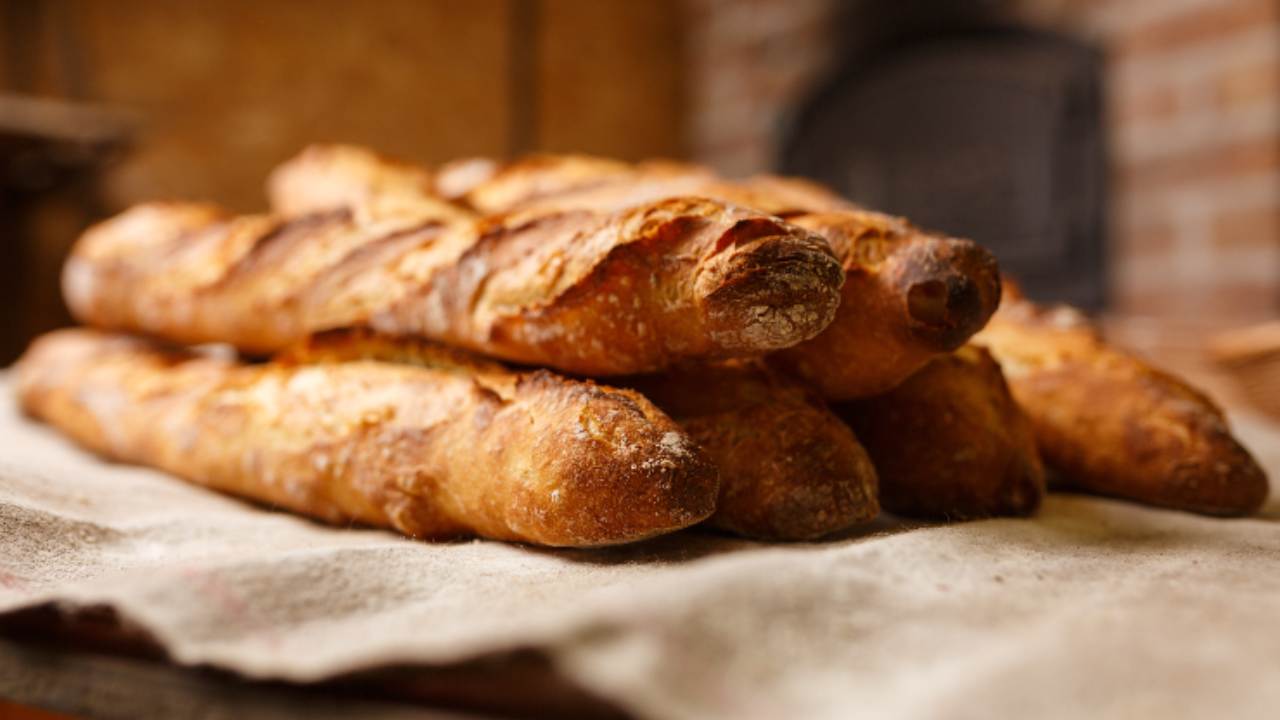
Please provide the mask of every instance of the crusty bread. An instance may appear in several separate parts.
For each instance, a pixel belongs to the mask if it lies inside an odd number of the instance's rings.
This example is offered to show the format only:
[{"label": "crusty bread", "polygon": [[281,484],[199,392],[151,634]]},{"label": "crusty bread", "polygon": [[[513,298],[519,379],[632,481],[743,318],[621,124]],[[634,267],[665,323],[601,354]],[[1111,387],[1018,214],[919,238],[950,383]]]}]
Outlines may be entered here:
[{"label": "crusty bread", "polygon": [[158,348],[144,341],[85,330],[64,330],[39,338],[17,364],[18,390],[23,407],[99,453],[115,459],[157,467],[210,487],[336,523],[353,521],[394,528],[414,537],[435,538],[472,535],[558,546],[593,546],[631,541],[691,525],[711,514],[718,489],[716,469],[678,426],[635,392],[568,380],[545,371],[517,374],[439,347],[417,346],[418,367],[373,362],[245,364]]},{"label": "crusty bread", "polygon": [[[653,172],[637,165],[628,175],[616,164],[597,166],[572,156],[561,159],[565,169],[556,174],[554,158],[543,156],[533,166],[513,165],[491,182],[508,190],[521,173],[537,177],[538,192],[504,194],[509,205],[490,204],[489,209],[549,212],[586,208],[604,212],[674,196],[707,196],[787,219],[826,238],[847,274],[836,319],[818,336],[778,354],[775,362],[811,382],[829,399],[846,400],[881,393],[897,385],[931,358],[958,348],[987,322],[1000,301],[1000,277],[994,255],[972,241],[923,232],[901,218],[861,209],[818,184],[794,178],[763,175],[730,182],[702,172]],[[358,203],[360,178],[349,177],[352,187],[347,199]],[[594,166],[601,174],[593,183],[585,178]],[[488,184],[483,183],[471,192],[483,194]]]},{"label": "crusty bread", "polygon": [[430,283],[372,319],[373,327],[392,334],[416,333],[519,362],[547,365],[586,375],[616,375],[661,369],[683,359],[746,356],[790,346],[822,331],[834,315],[843,276],[826,243],[817,236],[758,213],[709,200],[672,198],[605,215],[589,211],[505,216],[455,263],[439,272]]},{"label": "crusty bread", "polygon": [[522,363],[537,364],[588,375],[617,375],[657,370],[684,359],[748,356],[793,345],[820,332],[834,316],[843,274],[821,237],[759,213],[710,200],[671,198],[608,214],[586,211],[510,215],[484,222],[456,222],[398,212],[368,221],[360,211],[340,210],[285,220],[273,216],[223,217],[206,206],[145,204],[89,229],[77,244],[64,270],[64,294],[76,318],[101,328],[146,333],[181,342],[228,342],[247,352],[272,352],[314,331],[359,323],[399,335],[416,335]]},{"label": "crusty bread", "polygon": [[[823,186],[801,179],[762,175],[738,181],[723,180],[704,168],[663,161],[633,165],[591,157],[540,155],[512,163],[471,184],[467,197],[484,212],[562,213],[579,211],[616,212],[673,197],[705,196],[788,219],[827,238],[847,276],[835,320],[818,336],[776,355],[774,363],[804,377],[830,399],[842,400],[877,394],[894,387],[931,358],[957,348],[986,322],[999,303],[1000,281],[996,260],[990,253],[971,241],[922,232],[903,219],[859,209]],[[346,157],[359,157],[364,167],[356,169],[350,161],[339,174],[317,166],[315,174],[328,178],[330,187],[346,187],[308,205],[311,209],[357,207],[385,192],[396,198],[423,192],[421,182],[388,189],[389,182],[371,183],[370,178],[395,178],[399,166],[374,153],[347,148]],[[279,207],[297,206],[298,200],[283,199]],[[305,170],[306,152],[293,166]]]},{"label": "crusty bread", "polygon": [[773,361],[811,382],[829,400],[848,400],[884,392],[894,387],[939,354],[954,350],[985,325],[1000,301],[1000,273],[994,255],[972,241],[923,233],[902,219],[859,209],[795,216],[791,221],[825,237],[845,269],[846,280],[836,318],[820,335],[775,355]]},{"label": "crusty bread", "polygon": [[665,412],[674,418],[718,466],[721,476],[721,492],[710,525],[753,538],[773,540],[796,540],[816,538],[874,518],[878,512],[875,468],[852,431],[808,388],[758,362],[741,361],[675,368],[660,374],[621,380],[627,386],[639,390]]},{"label": "crusty bread", "polygon": [[[710,525],[752,538],[774,540],[813,539],[873,518],[878,513],[875,470],[851,430],[804,387],[756,362],[742,361],[681,367],[659,374],[617,379],[619,383],[639,391],[678,423],[720,470],[721,489],[715,514],[707,521]],[[288,362],[336,362],[360,360],[431,365],[435,348],[402,338],[357,331],[327,333],[285,353]]]},{"label": "crusty bread", "polygon": [[281,214],[296,216],[338,208],[349,208],[368,221],[411,212],[425,219],[433,218],[444,221],[465,221],[474,219],[473,214],[459,206],[435,197],[436,178],[424,168],[378,155],[367,149],[349,145],[312,145],[273,171],[268,178],[267,191],[271,206]]},{"label": "crusty bread", "polygon": [[[584,179],[592,165],[572,156],[561,162],[576,169],[570,182],[567,173],[553,174],[554,158],[542,157],[531,169],[517,163],[492,181],[508,188],[520,172],[539,176],[538,190],[499,208],[505,210],[567,211],[578,207],[606,211],[674,196],[706,196],[785,218],[826,238],[847,274],[836,319],[818,336],[778,354],[774,362],[808,380],[828,399],[843,400],[873,395],[893,388],[935,356],[958,348],[987,322],[1000,301],[1000,277],[994,255],[974,242],[920,231],[904,219],[861,209],[818,184],[795,178],[762,175],[731,182],[697,171],[655,173],[636,165],[628,175],[611,164],[593,184]],[[554,178],[563,182],[557,191],[552,184]],[[361,183],[351,176],[353,192]],[[471,191],[483,194],[485,183]]]},{"label": "crusty bread", "polygon": [[[762,175],[731,181],[720,178],[701,168],[650,164],[636,165],[630,175],[611,174],[594,184],[579,186],[570,183],[562,192],[553,192],[549,183],[543,182],[543,192],[528,200],[502,209],[502,212],[526,211],[549,212],[584,209],[608,212],[669,197],[693,196],[713,198],[782,218],[816,212],[833,212],[856,209],[855,205],[844,200],[820,185],[796,178]],[[349,192],[348,200],[356,203],[364,201],[361,193]],[[360,178],[349,176],[354,188],[365,185]],[[525,168],[517,163],[507,173]],[[487,187],[483,183],[471,192],[479,192]],[[550,158],[541,158],[545,165]]]},{"label": "crusty bread", "polygon": [[1268,495],[1268,480],[1262,469],[1232,435],[1224,415],[1212,401],[1180,380],[1106,344],[1082,315],[1066,307],[1044,308],[1024,299],[1010,297],[974,341],[987,347],[1003,366],[1014,396],[1031,419],[1041,452],[1060,486],[1171,508],[1213,515],[1243,515],[1257,511]]},{"label": "crusty bread", "polygon": [[[760,539],[806,539],[821,536],[871,518],[877,513],[874,470],[852,432],[804,386],[756,362],[689,363],[659,374],[621,378],[616,381],[638,389],[679,422],[721,469],[722,484],[718,510],[707,523],[739,534]],[[362,205],[377,204],[380,193],[397,199],[420,195],[429,204],[424,171],[415,181],[401,173],[401,166],[374,153],[349,147],[310,149],[284,166],[293,182],[272,188],[274,206],[282,211],[350,209],[360,213]],[[307,347],[317,357],[333,360],[358,358],[413,362],[414,342],[356,332],[345,337],[335,333]],[[455,196],[465,195],[463,187],[480,183],[496,170],[493,164],[468,161],[440,170]],[[533,194],[539,182],[526,182],[529,173],[508,171],[499,186],[508,195],[519,190]],[[548,157],[517,164],[527,172],[542,168],[556,176],[555,169],[577,163],[573,157],[556,164]],[[668,177],[685,171],[682,166],[649,162],[643,172]],[[824,192],[796,181],[792,193]],[[605,170],[624,166],[603,162],[594,166]],[[560,181],[572,182],[574,173],[560,173]],[[670,195],[665,192],[640,199],[649,201]],[[627,201],[609,209],[618,210],[637,203]],[[340,297],[340,288],[320,293]],[[544,178],[540,185],[550,187],[552,178]],[[333,155],[344,159],[340,165],[330,160]],[[466,177],[449,178],[454,172]]]},{"label": "crusty bread", "polygon": [[957,520],[993,516],[1031,514],[1039,505],[1045,491],[1045,475],[1028,419],[1014,402],[998,365],[985,350],[970,345],[936,358],[897,387],[884,394],[837,406],[837,410],[853,427],[872,457],[881,481],[881,502],[885,510],[908,517]]},{"label": "crusty bread", "polygon": [[[621,161],[585,155],[534,154],[498,167],[486,177],[471,185],[460,199],[477,212],[490,215],[532,209],[543,200],[553,199],[566,193],[605,188],[619,181],[631,181],[636,175],[636,166]],[[665,179],[678,179],[689,175],[708,176],[710,172],[695,165],[666,161],[651,161],[644,166],[644,175]],[[641,200],[612,206],[614,210],[645,202]],[[651,200],[675,196],[669,193],[647,199]],[[578,203],[575,208],[586,207]]]},{"label": "crusty bread", "polygon": [[459,256],[469,241],[452,227],[431,221],[397,219],[382,223],[357,223],[346,209],[288,220],[262,215],[233,217],[211,205],[184,203],[146,203],[90,228],[77,242],[63,269],[63,298],[80,321],[104,329],[144,333],[183,343],[227,342],[251,353],[268,352],[305,336],[313,326],[312,315],[329,311],[324,307],[313,309],[303,298],[310,285],[370,246],[434,252],[443,261]]},{"label": "crusty bread", "polygon": [[[662,197],[674,192],[707,195],[785,217],[824,236],[844,265],[846,279],[836,320],[819,336],[774,355],[772,361],[810,381],[829,399],[850,399],[887,391],[940,353],[957,347],[986,324],[1000,301],[1000,280],[994,257],[973,243],[922,232],[901,219],[858,209],[819,189],[784,179],[756,178],[731,184],[696,172],[658,178],[633,167],[629,175],[613,168],[593,184],[584,179],[586,164],[578,162],[574,180],[556,191],[551,188],[551,159],[542,158],[539,190],[512,206],[543,209],[580,207],[611,208]],[[1229,434],[1219,410],[1181,382],[1101,343],[1089,330],[1053,328],[1053,322],[1033,319],[1042,314],[1022,304],[1023,312],[1002,312],[981,337],[1008,368],[1013,391],[1033,420],[1043,455],[1070,486],[1171,507],[1216,514],[1249,513],[1264,501],[1268,484],[1259,467]],[[1095,403],[1091,398],[1115,396],[1115,402]]]},{"label": "crusty bread", "polygon": [[414,173],[405,172],[410,166],[361,147],[345,145],[318,145],[310,147],[276,171],[315,177],[286,188],[269,187],[274,207],[283,212],[331,209],[377,203],[379,194],[405,197],[417,193],[449,200],[485,215],[525,211],[552,212],[588,208],[601,211],[615,211],[669,197],[688,196],[713,197],[780,217],[857,208],[821,184],[797,178],[763,174],[728,182],[705,166],[679,161],[652,159],[633,164],[601,157],[578,154],[532,154],[504,164],[485,158],[467,158],[443,165],[434,174],[421,167]]},{"label": "crusty bread", "polygon": [[[491,179],[500,167],[498,162],[490,158],[478,156],[473,156],[449,161],[438,167],[434,173],[432,190],[434,195],[446,200],[460,204],[465,203],[465,196],[475,187]],[[345,205],[349,200],[340,200],[339,204]]]},{"label": "crusty bread", "polygon": [[784,218],[826,238],[847,274],[836,317],[823,333],[777,354],[774,363],[805,378],[830,400],[845,400],[881,393],[900,383],[932,358],[958,348],[986,323],[1000,302],[1000,276],[994,255],[974,242],[921,231],[903,219],[858,208],[813,182],[762,175],[732,182],[696,174],[669,177],[655,176],[638,169],[630,179],[614,174],[594,186],[553,194],[548,190],[522,207],[542,212],[587,208],[604,211],[673,196],[707,196]]}]

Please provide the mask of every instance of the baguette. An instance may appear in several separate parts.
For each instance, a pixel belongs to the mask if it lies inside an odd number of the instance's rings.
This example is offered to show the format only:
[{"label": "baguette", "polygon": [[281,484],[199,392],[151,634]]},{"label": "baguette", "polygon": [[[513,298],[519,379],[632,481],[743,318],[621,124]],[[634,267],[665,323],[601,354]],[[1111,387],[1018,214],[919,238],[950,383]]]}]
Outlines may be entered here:
[{"label": "baguette", "polygon": [[[668,163],[628,164],[586,157],[542,155],[509,165],[472,187],[467,197],[484,211],[555,213],[588,210],[608,212],[678,196],[707,196],[785,218],[826,238],[847,274],[835,320],[818,336],[777,354],[773,363],[811,382],[827,399],[846,400],[885,392],[922,367],[929,359],[956,349],[986,323],[1000,301],[1000,277],[994,257],[974,242],[922,232],[902,219],[860,209],[820,185],[803,180],[762,175],[735,182],[723,181],[704,169]],[[365,168],[344,173],[346,190],[328,195],[329,208],[358,206],[379,194],[367,178],[393,175],[394,163],[384,172],[378,169],[386,161],[372,152],[361,155]],[[421,191],[421,184],[386,192],[400,197]],[[343,185],[330,173],[333,186]],[[296,204],[285,199],[280,208]]]},{"label": "baguette", "polygon": [[[760,175],[734,181],[719,178],[702,169],[659,162],[636,165],[629,175],[611,174],[594,184],[580,185],[569,183],[559,192],[554,192],[550,183],[544,180],[541,194],[508,206],[490,205],[490,211],[512,212],[517,211],[558,212],[584,208],[608,212],[669,197],[688,196],[709,197],[783,218],[818,212],[837,212],[858,207],[818,184],[796,178]],[[359,178],[348,176],[354,184],[364,185]],[[482,184],[471,192],[480,193],[487,188]],[[523,167],[517,163],[508,173]],[[362,200],[358,195],[347,201]],[[494,182],[506,177],[499,175]],[[544,164],[551,160],[542,158]]]},{"label": "baguette", "polygon": [[[533,208],[612,208],[678,191],[717,197],[778,215],[824,236],[844,265],[846,279],[835,321],[819,336],[774,355],[772,362],[814,383],[826,397],[841,401],[883,392],[939,354],[960,345],[988,322],[1000,301],[1000,279],[994,258],[972,242],[924,234],[900,219],[853,208],[817,187],[767,176],[733,184],[701,177],[653,178],[634,168],[628,175],[613,168],[595,183],[586,183],[581,162],[574,181],[554,192],[545,178],[538,193],[523,202]],[[1044,457],[1069,487],[1181,509],[1220,515],[1246,514],[1260,507],[1267,494],[1266,475],[1230,435],[1220,410],[1184,383],[1115,350],[1078,325],[1055,328],[1045,312],[1012,301],[980,336],[1004,366],[1015,396],[1030,416]],[[886,507],[898,505],[890,479],[883,479]],[[541,173],[550,178],[549,160],[543,158]]]},{"label": "baguette", "polygon": [[140,206],[90,229],[77,243],[64,269],[64,295],[76,318],[101,328],[149,334],[184,343],[227,342],[250,354],[276,351],[315,331],[359,323],[391,334],[420,336],[517,362],[547,366],[585,375],[613,375],[655,371],[684,359],[750,356],[792,345],[820,332],[834,316],[843,276],[825,241],[813,234],[759,213],[709,200],[672,198],[609,214],[587,211],[507,216],[487,222],[451,222],[409,213],[364,220],[365,213],[340,210],[285,220],[273,216],[224,217],[202,205],[154,204]]},{"label": "baguette", "polygon": [[[319,211],[348,208],[377,215],[378,208],[409,206],[420,203],[422,209],[438,209],[442,204],[455,211],[491,215],[534,210],[550,212],[588,207],[606,212],[683,194],[665,183],[688,181],[691,191],[715,177],[709,170],[695,165],[668,161],[648,161],[636,165],[588,155],[532,154],[505,165],[480,156],[452,161],[432,171],[359,146],[340,144],[313,144],[275,169],[267,181],[267,196],[274,211],[293,216]],[[575,200],[562,204],[558,199],[570,196]]]},{"label": "baguette", "polygon": [[[738,181],[726,181],[704,166],[667,160],[650,160],[635,164],[585,155],[534,154],[504,165],[475,158],[448,164],[442,168],[432,189],[436,196],[453,199],[485,215],[524,211],[550,212],[586,208],[603,211],[612,211],[669,197],[684,196],[712,197],[784,218],[796,214],[853,209],[857,207],[823,186],[806,180],[762,174]],[[379,192],[367,178],[387,175],[395,168],[403,165],[367,150],[347,145],[334,150],[352,158],[358,157],[365,167],[346,171],[346,190],[324,199],[328,203],[313,205],[313,209],[342,207],[360,203]],[[401,183],[394,193],[426,187],[420,183],[413,186]],[[325,146],[306,150],[299,158],[322,153]]]},{"label": "baguette", "polygon": [[923,232],[901,218],[860,209],[818,185],[797,179],[761,175],[734,183],[693,174],[664,180],[638,171],[632,181],[614,176],[591,188],[554,195],[547,192],[526,206],[541,213],[583,207],[603,211],[676,195],[711,197],[780,217],[824,237],[843,266],[846,278],[835,320],[818,336],[776,354],[775,364],[806,379],[830,400],[846,400],[882,393],[894,387],[934,357],[958,348],[988,321],[1000,301],[1000,276],[994,255],[972,241]]},{"label": "baguette", "polygon": [[408,214],[427,219],[446,221],[471,221],[475,219],[471,212],[434,196],[436,177],[424,168],[377,155],[368,149],[344,145],[312,145],[295,157],[273,170],[268,179],[267,190],[271,206],[284,215],[297,216],[338,208],[347,208],[359,213],[361,220],[376,220]]},{"label": "baguette", "polygon": [[[821,185],[796,178],[760,175],[737,181],[723,180],[704,170],[686,166],[634,166],[578,156],[539,156],[507,167],[470,190],[470,198],[485,198],[479,205],[485,211],[563,212],[578,209],[609,211],[675,196],[706,196],[784,218],[826,238],[847,274],[835,320],[818,336],[778,354],[774,363],[812,383],[828,400],[848,400],[888,391],[937,355],[955,350],[986,323],[1000,302],[1000,277],[994,255],[971,241],[922,232],[903,219],[861,209]],[[345,201],[355,203],[368,194],[366,182],[350,173]]]},{"label": "baguette", "polygon": [[[607,190],[617,184],[630,185],[640,178],[666,181],[686,178],[707,179],[712,177],[710,171],[695,165],[668,161],[650,161],[638,167],[621,161],[584,155],[534,154],[494,169],[487,176],[472,184],[461,198],[465,204],[482,214],[496,214],[533,209],[544,202],[543,210],[554,209],[555,199],[569,193]],[[614,210],[682,193],[659,193],[644,199],[614,204],[607,209]],[[575,203],[574,209],[589,206],[583,203]],[[603,204],[595,203],[590,207],[603,208]]]},{"label": "baguette", "polygon": [[546,371],[517,374],[439,347],[419,346],[419,368],[371,362],[246,365],[158,347],[145,341],[84,330],[63,330],[39,338],[17,364],[19,399],[26,410],[108,458],[156,467],[209,487],[335,523],[355,522],[394,528],[412,537],[437,539],[472,535],[556,546],[594,546],[634,541],[694,524],[712,513],[718,486],[716,469],[677,426],[637,393],[565,379]]},{"label": "baguette", "polygon": [[838,413],[849,422],[867,449],[879,475],[882,507],[895,514],[916,518],[956,520],[998,516],[1023,516],[1035,512],[1045,492],[1045,475],[1028,419],[1014,402],[998,365],[985,350],[970,345],[934,359],[896,388],[884,394],[837,406]]},{"label": "baguette", "polygon": [[1257,511],[1269,494],[1265,472],[1232,435],[1224,414],[1211,400],[1182,381],[1106,344],[1082,315],[1068,308],[1042,308],[1027,300],[1011,296],[975,341],[988,347],[1003,366],[1014,396],[1031,419],[1036,438],[1046,463],[1056,471],[1055,481],[1066,488],[1137,501],[1157,506],[1219,516],[1247,515]]},{"label": "baguette", "polygon": [[686,366],[655,375],[621,380],[627,386],[638,390],[675,419],[720,469],[721,489],[715,514],[707,521],[711,526],[753,538],[769,540],[799,540],[814,539],[874,518],[878,513],[876,472],[866,452],[852,431],[806,387],[758,362],[733,362],[714,365]]},{"label": "baguette", "polygon": [[[876,516],[875,472],[852,432],[803,386],[755,362],[685,365],[659,374],[617,379],[620,383],[638,389],[679,422],[720,468],[722,484],[716,512],[707,522],[714,527],[757,539],[792,540],[816,538]],[[390,188],[404,178],[394,163],[371,152],[349,147],[327,149],[315,146],[285,165],[290,183],[276,183],[271,194],[275,208],[286,212],[327,210],[348,207],[358,212],[363,204],[377,203],[380,192],[399,199],[424,194],[426,172],[413,182]],[[294,360],[369,359],[413,363],[415,344],[401,339],[356,332],[344,335],[335,332],[288,355]],[[445,167],[437,176],[489,174],[493,167],[468,160],[456,169]],[[457,196],[467,179],[447,179]],[[340,165],[330,157],[344,158]]]},{"label": "baguette", "polygon": [[[673,418],[718,467],[721,480],[720,494],[708,525],[744,536],[767,540],[800,540],[820,537],[872,518],[878,513],[875,472],[864,450],[846,425],[800,385],[753,361],[681,367],[660,374],[619,379],[622,384],[638,391]],[[430,365],[432,348],[410,340],[355,331],[347,333],[331,332],[285,352],[283,359],[289,362],[336,362],[361,360]]]},{"label": "baguette", "polygon": [[[955,350],[985,325],[1000,303],[1000,276],[994,255],[972,241],[922,232],[904,219],[861,209],[818,184],[798,179],[763,175],[732,182],[697,173],[651,173],[637,167],[629,177],[613,169],[595,184],[585,184],[580,166],[574,182],[554,193],[544,177],[540,193],[509,209],[525,208],[545,212],[585,208],[606,211],[677,195],[711,197],[787,219],[826,238],[847,275],[835,319],[820,335],[777,354],[775,364],[806,379],[830,400],[847,400],[882,393],[894,387],[934,357]],[[500,181],[520,169],[516,165]],[[551,161],[542,157],[542,168]]]},{"label": "baguette", "polygon": [[432,194],[441,198],[459,205],[464,205],[466,196],[472,189],[492,178],[499,169],[499,164],[492,159],[478,156],[455,159],[445,163],[436,169],[433,179]]},{"label": "baguette", "polygon": [[829,400],[848,400],[887,392],[939,355],[957,349],[986,324],[999,303],[1001,290],[999,269],[993,254],[972,241],[923,233],[902,219],[868,211],[850,210],[793,217],[792,222],[826,237],[847,275],[836,317],[825,331],[809,340],[775,354],[772,362],[808,380]]}]

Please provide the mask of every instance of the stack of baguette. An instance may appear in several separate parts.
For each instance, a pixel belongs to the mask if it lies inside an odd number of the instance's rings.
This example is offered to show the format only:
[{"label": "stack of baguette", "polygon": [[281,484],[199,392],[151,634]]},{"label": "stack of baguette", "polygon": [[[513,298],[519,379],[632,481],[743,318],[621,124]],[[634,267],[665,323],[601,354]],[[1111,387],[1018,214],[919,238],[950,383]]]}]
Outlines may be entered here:
[{"label": "stack of baguette", "polygon": [[[205,203],[154,203],[137,206],[86,231],[64,267],[64,297],[85,328],[59,331],[37,339],[17,365],[17,389],[24,409],[106,457],[160,468],[206,486],[335,523],[363,522],[427,539],[476,536],[554,546],[599,546],[635,541],[701,523],[755,539],[814,539],[869,520],[881,510],[933,520],[1031,514],[1052,484],[1177,509],[1223,516],[1251,514],[1267,496],[1267,477],[1231,434],[1221,411],[1187,384],[1105,344],[1076,312],[1034,306],[1005,283],[991,254],[971,241],[921,231],[903,219],[865,210],[809,182],[767,175],[732,181],[700,167],[661,160],[634,164],[581,156],[532,156],[506,165],[474,158],[427,170],[349,146],[315,146],[275,170],[268,183],[272,214],[236,217]],[[237,352],[209,352],[211,342]]]}]

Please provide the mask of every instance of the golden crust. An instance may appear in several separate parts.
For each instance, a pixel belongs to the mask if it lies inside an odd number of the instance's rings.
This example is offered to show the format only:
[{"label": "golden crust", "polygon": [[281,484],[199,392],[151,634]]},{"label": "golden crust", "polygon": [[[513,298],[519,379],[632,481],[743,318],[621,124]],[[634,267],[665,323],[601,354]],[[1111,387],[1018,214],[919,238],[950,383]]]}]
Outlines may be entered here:
[{"label": "golden crust", "polygon": [[[715,514],[707,521],[710,525],[757,539],[792,540],[816,538],[872,518],[877,514],[875,473],[867,456],[848,427],[800,385],[754,362],[731,362],[712,365],[685,366],[659,374],[620,379],[624,385],[637,390],[675,420],[719,468],[722,486]],[[286,353],[284,359],[291,362],[340,361],[363,359],[431,366],[456,362],[446,349],[410,340],[361,332],[337,332],[326,334]],[[482,377],[509,374],[500,365],[471,363]]]},{"label": "golden crust", "polygon": [[898,515],[934,519],[965,519],[1004,515],[1026,515],[1036,511],[1045,491],[1045,476],[1029,422],[1012,398],[998,365],[984,349],[967,345],[954,353],[937,357],[895,389],[885,394],[838,406],[838,412],[851,424],[869,452],[881,479],[881,503],[885,509]]},{"label": "golden crust", "polygon": [[[370,324],[385,332],[428,337],[511,360],[597,376],[657,370],[681,359],[753,355],[793,344],[820,332],[834,315],[843,274],[823,239],[770,217],[708,200],[671,199],[607,215],[587,211],[549,215],[511,215],[484,222],[446,222],[409,215],[388,216],[372,223],[343,210],[285,220],[268,216],[224,218],[202,206],[142,205],[90,229],[79,241],[64,270],[64,293],[74,315],[90,325],[155,335],[180,342],[228,342],[248,352],[271,352],[315,331],[341,325]],[[121,236],[150,237],[145,253]]]},{"label": "golden crust", "polygon": [[[763,174],[736,181],[726,181],[704,166],[664,160],[649,160],[634,165],[594,156],[541,154],[526,157],[502,167],[488,166],[488,172],[478,172],[475,165],[466,166],[469,183],[451,181],[448,185],[467,185],[467,202],[480,213],[493,214],[520,211],[552,212],[581,209],[612,211],[667,198],[685,196],[709,197],[781,217],[809,213],[856,209],[854,205],[822,185],[802,179]],[[355,173],[349,173],[351,202],[359,199],[358,187],[370,185]]]},{"label": "golden crust", "polygon": [[[528,208],[545,197],[558,195],[566,192],[587,190],[631,177],[635,172],[633,166],[627,163],[610,159],[586,155],[533,154],[495,169],[490,176],[470,187],[464,197],[466,203],[481,214],[497,214]],[[664,174],[679,172],[677,164],[659,164],[653,166],[653,171]]]},{"label": "golden crust", "polygon": [[445,163],[436,169],[432,191],[438,197],[460,204],[464,204],[466,194],[479,185],[491,179],[500,169],[499,163],[490,158],[477,156],[457,159]]},{"label": "golden crust", "polygon": [[1209,399],[1184,382],[1104,343],[1082,316],[1066,308],[1041,308],[1026,300],[1006,301],[989,326],[974,339],[989,348],[1004,367],[1014,395],[1031,419],[1042,454],[1063,486],[1170,508],[1215,515],[1244,515],[1258,510],[1269,492],[1266,474],[1231,433],[1223,413]]},{"label": "golden crust", "polygon": [[338,209],[348,209],[367,221],[407,215],[424,220],[465,221],[475,218],[468,210],[432,196],[437,179],[424,168],[389,158],[362,147],[336,144],[316,144],[306,148],[298,155],[274,169],[267,182],[267,194],[274,211],[290,217]]},{"label": "golden crust", "polygon": [[[497,189],[484,209],[495,211],[569,212],[583,209],[612,212],[673,197],[708,197],[783,218],[825,237],[847,273],[836,318],[820,335],[778,354],[776,363],[812,383],[827,399],[848,400],[888,391],[937,355],[956,349],[985,324],[1000,302],[1000,277],[994,255],[971,241],[922,232],[903,219],[861,209],[821,185],[803,179],[761,175],[730,182],[696,166],[637,166],[577,156],[538,156],[525,163],[512,164],[491,181]],[[484,194],[489,185],[483,182],[471,192]],[[361,185],[359,177],[351,176],[352,186]]]},{"label": "golden crust", "polygon": [[842,275],[823,240],[773,219],[711,201],[674,198],[603,216],[589,211],[507,216],[497,219],[474,245],[415,294],[371,317],[372,327],[393,335],[419,334],[518,362],[547,365],[586,375],[614,375],[656,370],[683,359],[746,356],[790,345],[821,331],[834,315]]},{"label": "golden crust", "polygon": [[[933,358],[958,347],[987,322],[1000,300],[1000,279],[994,256],[973,242],[924,233],[902,219],[860,209],[819,184],[800,179],[765,175],[727,182],[704,168],[676,163],[651,162],[634,165],[584,156],[539,155],[518,161],[473,184],[470,191],[482,210],[556,215],[588,211],[616,213],[678,197],[708,197],[775,216],[786,217],[826,238],[847,274],[835,320],[821,334],[776,356],[775,363],[813,383],[827,399],[853,399],[887,391]],[[348,202],[357,203],[374,194],[366,179],[378,171],[347,172]]]},{"label": "golden crust", "polygon": [[[233,217],[204,205],[177,203],[146,203],[90,228],[78,241],[63,269],[63,295],[76,318],[98,328],[151,334],[181,343],[227,342],[249,352],[267,352],[306,334],[307,309],[300,306],[296,297],[317,278],[372,241],[410,233],[428,243],[445,236],[437,222],[399,219],[383,223],[357,223],[346,209],[287,220],[265,215]],[[148,244],[141,250],[130,236],[148,237]]]},{"label": "golden crust", "polygon": [[608,212],[671,197],[707,197],[783,218],[809,213],[851,210],[857,207],[822,186],[801,179],[762,175],[735,181],[724,180],[703,169],[688,169],[646,166],[635,166],[630,174],[613,174],[585,187],[569,186],[556,193],[547,188],[538,197],[505,209],[506,212],[519,211],[552,212],[579,209],[589,209]]},{"label": "golden crust", "polygon": [[65,330],[39,338],[17,364],[19,396],[24,408],[92,449],[114,459],[154,466],[210,487],[336,523],[353,521],[394,528],[414,537],[433,538],[472,535],[558,546],[592,546],[632,541],[694,524],[711,514],[718,488],[716,469],[676,425],[637,393],[562,378],[545,371],[515,374],[490,364],[475,365],[459,352],[423,346],[416,355],[427,360],[416,367],[357,361],[300,365],[283,362],[248,365],[159,348],[143,341],[82,330]]},{"label": "golden crust", "polygon": [[722,484],[716,512],[707,523],[752,538],[772,540],[797,540],[817,538],[873,518],[878,514],[875,471],[867,454],[850,429],[807,389],[755,362],[732,362],[723,364],[682,367],[661,374],[624,380],[677,420],[720,469]]},{"label": "golden crust", "polygon": [[817,337],[778,353],[772,361],[811,382],[828,400],[849,400],[885,392],[925,365],[932,358],[957,348],[984,325],[998,306],[1001,289],[998,267],[993,254],[971,241],[923,233],[900,218],[862,210],[846,210],[796,216],[791,221],[826,238],[845,269],[846,278],[835,320]]}]

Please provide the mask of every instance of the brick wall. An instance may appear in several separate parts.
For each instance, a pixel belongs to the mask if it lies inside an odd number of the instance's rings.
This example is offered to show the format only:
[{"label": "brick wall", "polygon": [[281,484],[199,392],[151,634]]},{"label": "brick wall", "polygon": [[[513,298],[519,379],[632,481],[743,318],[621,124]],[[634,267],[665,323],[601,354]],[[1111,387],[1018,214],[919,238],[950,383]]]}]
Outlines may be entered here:
[{"label": "brick wall", "polygon": [[836,42],[834,22],[838,3],[832,0],[687,0],[690,19],[686,32],[688,60],[688,144],[693,156],[729,174],[744,174],[770,168],[778,156],[777,142],[788,112],[805,97],[833,61]]},{"label": "brick wall", "polygon": [[[1240,323],[1274,315],[1280,299],[1280,0],[1012,0],[1009,11],[1027,23],[1084,37],[1101,46],[1107,61],[1108,135],[1111,153],[1110,282],[1113,311],[1126,314],[1209,319]],[[718,0],[690,0],[691,40],[690,147],[698,158],[730,173],[768,169],[777,157],[778,130],[792,108],[829,69],[837,50],[834,24],[839,4],[830,0],[726,2]]]}]

